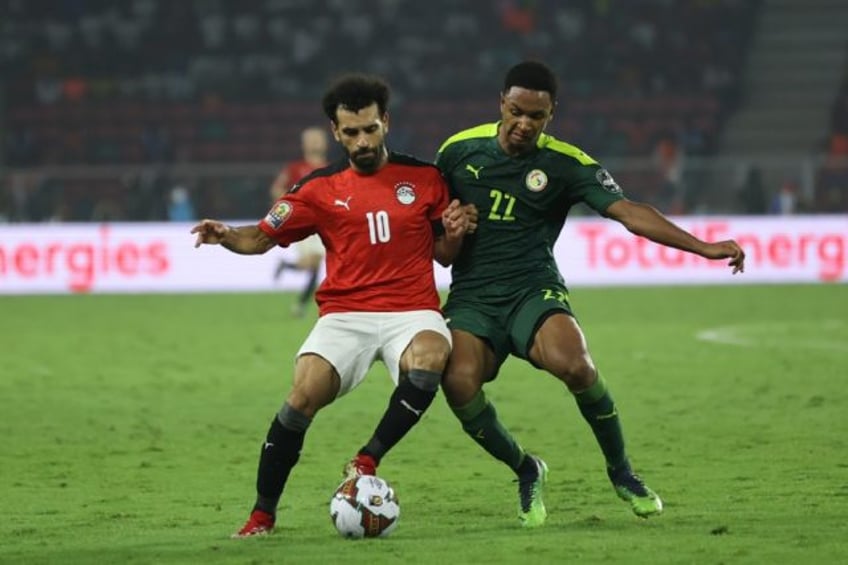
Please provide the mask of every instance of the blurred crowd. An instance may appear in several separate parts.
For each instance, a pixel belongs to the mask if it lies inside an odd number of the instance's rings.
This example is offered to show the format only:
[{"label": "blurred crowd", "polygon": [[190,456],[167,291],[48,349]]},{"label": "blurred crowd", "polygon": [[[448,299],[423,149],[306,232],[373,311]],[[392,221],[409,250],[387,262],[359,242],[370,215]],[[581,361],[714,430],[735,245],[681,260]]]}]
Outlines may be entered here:
[{"label": "blurred crowd", "polygon": [[[394,90],[391,148],[430,158],[445,136],[458,128],[494,119],[503,69],[524,58],[538,58],[552,65],[562,80],[562,93],[552,132],[601,158],[644,157],[666,164],[634,182],[669,211],[686,206],[664,196],[663,184],[674,180],[676,158],[713,155],[723,122],[736,106],[742,69],[760,2],[741,0],[503,0],[488,2],[389,0],[185,0],[58,0],[51,2],[0,0],[0,72],[3,78],[4,163],[22,173],[6,182],[17,220],[31,208],[35,193],[82,194],[91,204],[74,203],[71,211],[46,210],[45,218],[87,218],[95,214],[100,192],[88,178],[56,179],[25,171],[45,166],[210,163],[280,163],[298,156],[300,130],[323,121],[318,97],[333,76],[355,69],[387,76]],[[100,214],[128,219],[166,219],[172,189],[179,184],[190,195],[208,189],[210,180],[177,178],[161,168],[154,178],[126,174],[102,191],[141,185],[162,204],[148,209],[121,201]],[[270,167],[266,177],[218,179],[220,206],[233,204],[225,194],[269,183],[276,170]],[[268,204],[263,200],[236,212],[253,213]]]},{"label": "blurred crowd", "polygon": [[[758,3],[738,0],[665,1],[661,0],[504,0],[488,3],[399,0],[242,0],[202,0],[174,2],[167,0],[66,0],[47,3],[3,0],[2,70],[6,80],[7,162],[16,166],[49,163],[102,163],[182,158],[197,161],[278,159],[303,123],[289,125],[291,116],[318,117],[317,99],[329,80],[341,72],[359,69],[386,75],[393,87],[404,131],[403,149],[432,155],[438,137],[460,125],[491,117],[503,69],[523,58],[541,58],[552,65],[564,82],[561,130],[601,154],[648,154],[659,135],[680,135],[688,153],[709,153],[723,115],[733,108],[741,63]],[[247,147],[250,138],[263,140],[262,147]],[[438,120],[427,119],[435,106]]]}]

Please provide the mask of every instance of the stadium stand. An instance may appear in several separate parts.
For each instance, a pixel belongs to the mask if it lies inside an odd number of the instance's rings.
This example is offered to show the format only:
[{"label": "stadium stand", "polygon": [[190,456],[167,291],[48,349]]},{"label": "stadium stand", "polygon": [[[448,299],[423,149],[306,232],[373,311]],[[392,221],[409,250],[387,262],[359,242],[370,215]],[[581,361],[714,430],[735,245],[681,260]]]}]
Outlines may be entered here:
[{"label": "stadium stand", "polygon": [[813,204],[813,211],[820,212],[848,212],[848,68],[846,68],[844,80],[832,110],[832,128],[827,139],[827,143],[825,160],[818,172],[815,187],[815,194]]},{"label": "stadium stand", "polygon": [[[424,3],[411,0],[348,1],[270,0],[171,2],[163,0],[27,2],[0,0],[4,23],[0,64],[5,80],[2,117],[6,132],[3,161],[19,174],[5,185],[29,186],[40,181],[25,177],[27,168],[88,165],[138,167],[154,164],[166,167],[164,184],[173,183],[174,167],[193,164],[264,164],[267,174],[245,179],[229,170],[215,182],[233,192],[248,185],[259,194],[281,162],[298,151],[298,131],[323,120],[317,99],[329,80],[343,71],[364,70],[387,76],[395,91],[392,148],[430,158],[446,135],[460,127],[494,119],[502,70],[522,58],[539,58],[551,64],[562,79],[561,104],[550,130],[604,160],[645,159],[659,162],[674,154],[689,157],[714,155],[723,125],[738,106],[745,58],[762,1],[706,0],[617,2],[610,0],[506,0],[493,5],[434,0]],[[698,207],[673,190],[675,166],[630,169],[620,180],[633,193],[673,213]],[[157,219],[159,212],[137,217],[125,201],[115,214],[128,219]],[[208,190],[214,168],[208,178],[192,177],[193,190]],[[93,210],[77,205],[71,219],[87,219]],[[251,217],[265,208],[264,196],[252,207],[242,207]],[[107,192],[122,188],[126,180],[102,188]],[[206,201],[230,202],[226,195]],[[219,212],[199,206],[199,214]],[[130,168],[122,177],[140,176]],[[36,188],[18,189],[29,196]],[[62,183],[86,182],[63,178]]]}]

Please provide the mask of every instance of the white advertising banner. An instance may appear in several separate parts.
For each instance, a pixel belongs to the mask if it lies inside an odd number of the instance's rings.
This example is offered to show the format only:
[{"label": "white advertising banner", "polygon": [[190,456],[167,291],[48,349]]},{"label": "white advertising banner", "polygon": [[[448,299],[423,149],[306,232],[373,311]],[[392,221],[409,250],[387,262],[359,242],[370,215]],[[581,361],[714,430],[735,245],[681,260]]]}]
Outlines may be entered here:
[{"label": "white advertising banner", "polygon": [[[172,223],[115,224],[13,224],[0,226],[0,294],[77,293],[265,291],[300,288],[305,282],[304,274],[288,270],[276,281],[273,276],[280,261],[296,259],[293,250],[278,248],[260,256],[240,256],[214,245],[194,249],[194,236],[188,233],[192,224]],[[753,217],[678,217],[674,221],[704,240],[736,239],[746,251],[746,273],[732,277],[725,261],[708,261],[694,255],[659,246],[629,233],[615,222],[598,218],[573,218],[566,223],[554,251],[568,286],[580,286],[847,282],[848,216]],[[436,266],[436,281],[445,290],[450,282],[449,270]]]}]

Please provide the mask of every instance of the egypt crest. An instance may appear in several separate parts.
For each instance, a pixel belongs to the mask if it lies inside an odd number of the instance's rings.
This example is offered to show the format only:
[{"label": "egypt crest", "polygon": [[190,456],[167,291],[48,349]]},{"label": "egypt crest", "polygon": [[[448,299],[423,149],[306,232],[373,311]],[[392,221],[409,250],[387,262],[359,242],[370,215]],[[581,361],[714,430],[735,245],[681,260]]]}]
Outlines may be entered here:
[{"label": "egypt crest", "polygon": [[396,185],[396,195],[397,199],[401,204],[406,205],[412,204],[415,201],[416,197],[413,184],[406,182],[401,182]]}]

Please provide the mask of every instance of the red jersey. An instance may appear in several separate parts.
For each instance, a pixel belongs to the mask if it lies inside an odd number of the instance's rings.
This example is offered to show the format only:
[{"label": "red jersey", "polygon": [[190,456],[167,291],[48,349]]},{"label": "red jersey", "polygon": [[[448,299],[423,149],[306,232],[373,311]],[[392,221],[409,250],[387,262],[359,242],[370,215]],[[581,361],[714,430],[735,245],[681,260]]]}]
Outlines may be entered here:
[{"label": "red jersey", "polygon": [[434,230],[441,230],[441,215],[448,203],[448,188],[436,166],[390,152],[388,163],[375,174],[362,174],[351,168],[347,160],[314,172],[277,201],[264,219],[259,222],[259,228],[283,247],[315,233],[319,234],[326,249],[326,277],[316,292],[320,315],[336,312],[394,312],[426,309],[440,311],[440,300],[435,286],[433,268]]}]

